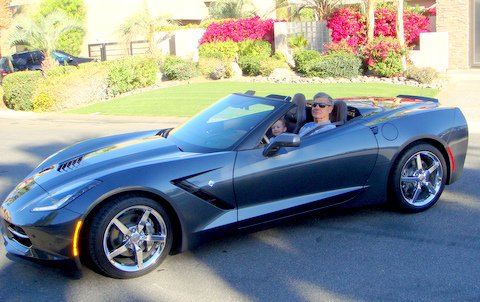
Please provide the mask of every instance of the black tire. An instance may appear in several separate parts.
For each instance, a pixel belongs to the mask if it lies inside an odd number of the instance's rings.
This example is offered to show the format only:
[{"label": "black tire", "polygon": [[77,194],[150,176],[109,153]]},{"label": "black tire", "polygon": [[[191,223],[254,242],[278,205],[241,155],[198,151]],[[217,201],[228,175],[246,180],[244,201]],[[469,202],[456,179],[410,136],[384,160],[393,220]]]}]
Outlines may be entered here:
[{"label": "black tire", "polygon": [[158,267],[170,251],[173,239],[173,229],[168,214],[160,204],[148,198],[137,196],[129,195],[120,197],[107,203],[96,213],[87,229],[86,238],[87,242],[86,247],[90,261],[99,272],[109,277],[125,279],[138,277],[146,274]]},{"label": "black tire", "polygon": [[393,173],[389,183],[391,196],[396,205],[403,211],[411,213],[416,213],[426,210],[435,204],[442,193],[445,186],[447,171],[446,162],[442,153],[435,147],[429,144],[423,143],[411,146],[400,155],[393,168]]}]

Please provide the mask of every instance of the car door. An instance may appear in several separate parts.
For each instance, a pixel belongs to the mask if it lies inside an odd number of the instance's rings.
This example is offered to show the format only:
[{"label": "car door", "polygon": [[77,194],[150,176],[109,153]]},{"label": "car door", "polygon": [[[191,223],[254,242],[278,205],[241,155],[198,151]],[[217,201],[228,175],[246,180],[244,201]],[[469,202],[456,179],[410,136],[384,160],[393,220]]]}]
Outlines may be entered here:
[{"label": "car door", "polygon": [[376,160],[378,147],[375,137],[370,128],[357,124],[344,126],[309,137],[301,138],[300,146],[296,147],[281,148],[275,156],[266,157],[262,154],[263,148],[239,151],[234,168],[234,187],[238,208],[238,219],[240,223],[248,224],[310,210],[316,208],[343,202],[357,195],[363,188],[372,170]]}]

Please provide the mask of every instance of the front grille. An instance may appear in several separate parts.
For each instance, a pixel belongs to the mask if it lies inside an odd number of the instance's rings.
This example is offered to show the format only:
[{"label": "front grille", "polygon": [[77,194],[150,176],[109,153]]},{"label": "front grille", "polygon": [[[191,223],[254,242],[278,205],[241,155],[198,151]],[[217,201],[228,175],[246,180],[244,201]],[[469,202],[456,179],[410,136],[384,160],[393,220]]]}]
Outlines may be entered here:
[{"label": "front grille", "polygon": [[81,156],[76,158],[75,158],[59,164],[57,171],[61,172],[65,172],[73,169],[80,165],[81,162],[83,158],[83,156]]},{"label": "front grille", "polygon": [[19,227],[9,223],[5,223],[8,231],[11,236],[8,236],[12,239],[16,241],[20,244],[26,247],[30,247],[32,246],[32,242],[30,240],[28,236],[23,229]]}]

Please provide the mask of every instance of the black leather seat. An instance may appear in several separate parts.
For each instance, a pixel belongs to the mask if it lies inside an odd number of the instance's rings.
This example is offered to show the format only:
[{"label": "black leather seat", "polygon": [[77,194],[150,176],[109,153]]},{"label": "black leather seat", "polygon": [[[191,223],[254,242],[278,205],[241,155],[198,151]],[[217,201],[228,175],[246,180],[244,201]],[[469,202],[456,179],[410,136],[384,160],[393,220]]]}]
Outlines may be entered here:
[{"label": "black leather seat", "polygon": [[348,108],[347,104],[342,100],[335,100],[334,102],[333,109],[330,115],[330,120],[334,125],[339,126],[345,124],[347,120]]},{"label": "black leather seat", "polygon": [[304,95],[300,93],[298,93],[293,96],[292,101],[295,105],[285,116],[286,124],[287,128],[287,132],[294,133],[298,133],[301,127],[305,124],[306,120],[306,99]]}]

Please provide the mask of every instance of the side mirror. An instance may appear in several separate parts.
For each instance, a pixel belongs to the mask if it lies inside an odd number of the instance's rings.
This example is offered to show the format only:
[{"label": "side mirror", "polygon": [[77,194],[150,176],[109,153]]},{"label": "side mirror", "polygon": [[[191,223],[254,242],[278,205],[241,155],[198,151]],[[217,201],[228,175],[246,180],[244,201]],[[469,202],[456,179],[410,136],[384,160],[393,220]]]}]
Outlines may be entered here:
[{"label": "side mirror", "polygon": [[290,133],[284,133],[272,139],[268,145],[264,148],[263,155],[267,157],[276,154],[281,147],[298,147],[300,144],[300,139],[299,135]]}]

